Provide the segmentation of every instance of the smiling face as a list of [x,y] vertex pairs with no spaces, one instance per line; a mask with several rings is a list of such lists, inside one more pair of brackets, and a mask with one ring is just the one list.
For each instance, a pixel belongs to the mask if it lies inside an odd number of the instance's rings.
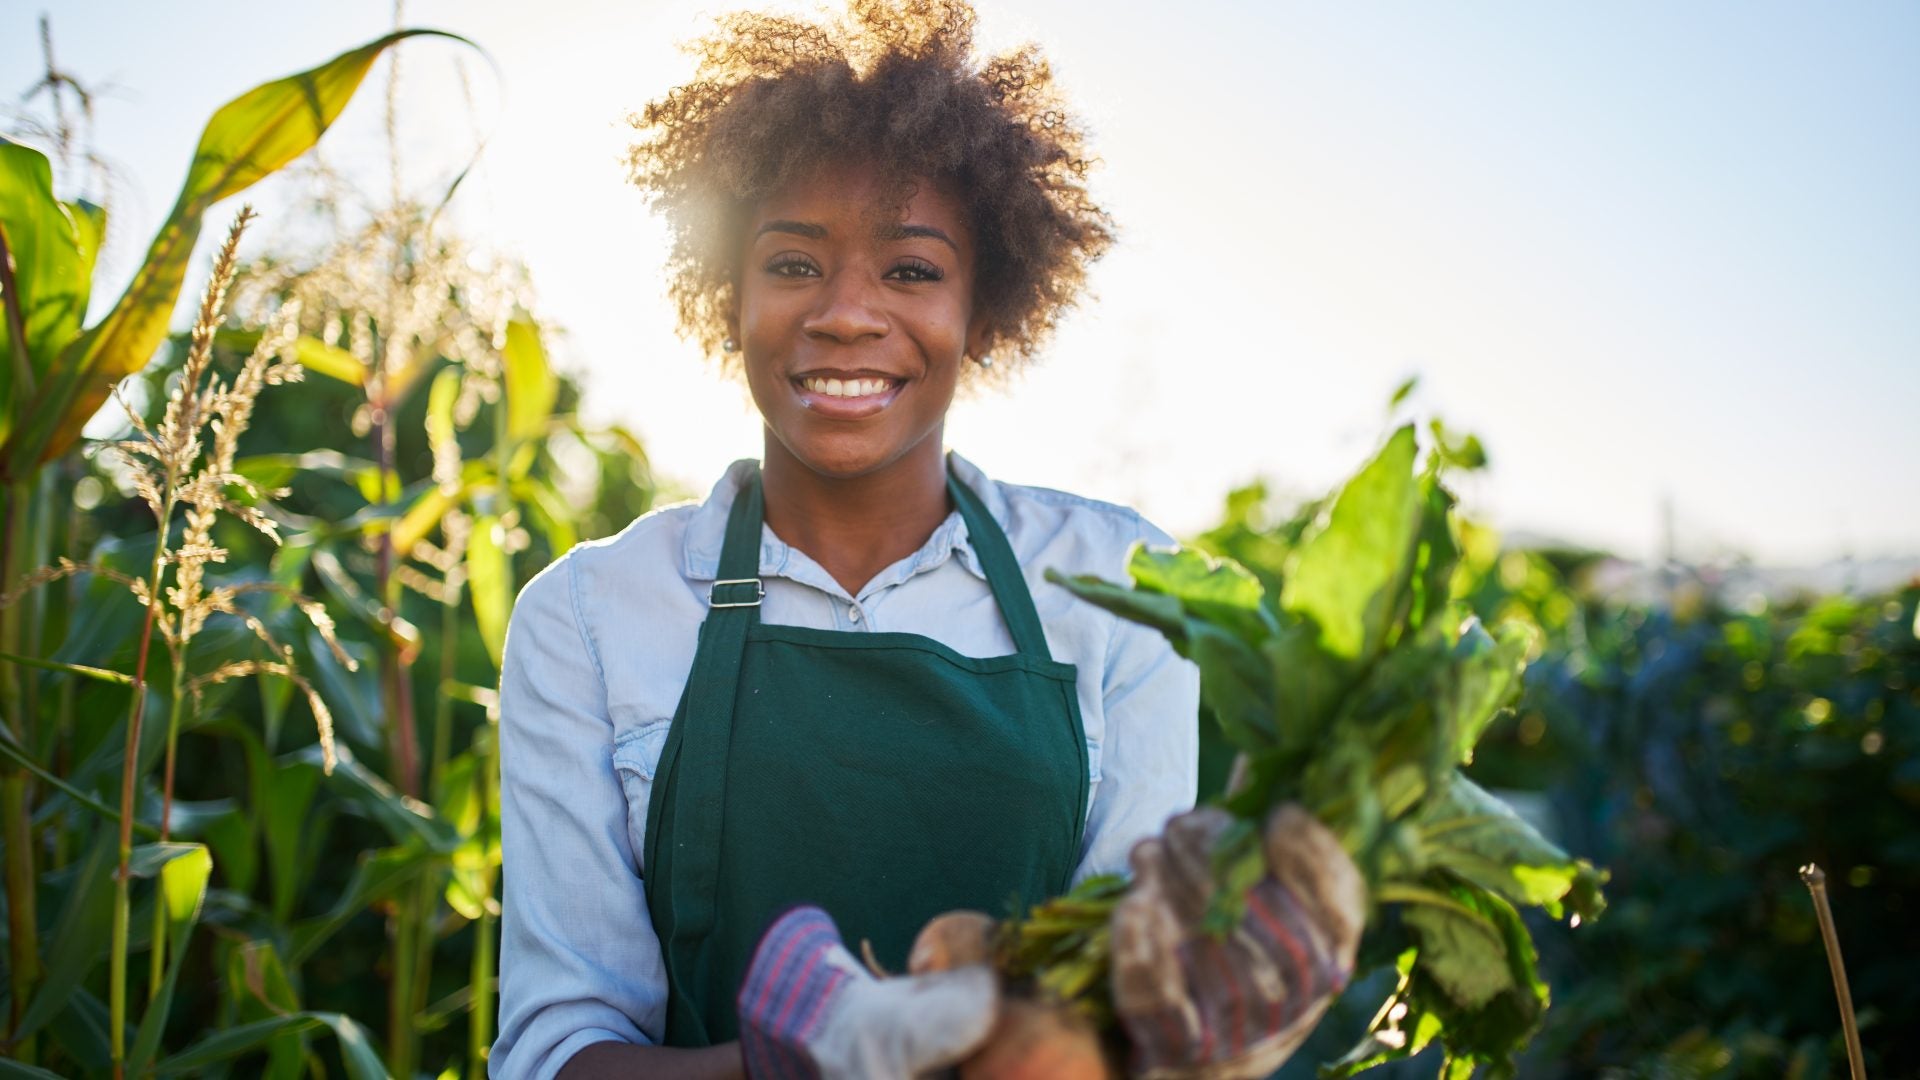
[[841,480],[869,476],[911,458],[940,454],[943,422],[962,367],[980,336],[973,304],[974,252],[961,201],[932,183],[920,183],[903,208],[889,209],[888,185],[870,165],[827,168],[765,199],[749,219],[740,266],[737,331],[749,387],[769,431],[768,456],[784,453],[820,475]]

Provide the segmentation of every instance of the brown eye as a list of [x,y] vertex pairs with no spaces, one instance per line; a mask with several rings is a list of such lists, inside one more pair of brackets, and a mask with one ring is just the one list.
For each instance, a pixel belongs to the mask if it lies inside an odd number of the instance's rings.
[[888,273],[888,278],[910,282],[936,282],[944,279],[944,273],[939,267],[918,258],[906,258],[897,263]]
[[811,259],[799,253],[786,252],[774,256],[765,266],[765,271],[777,277],[798,278],[819,276],[818,268]]

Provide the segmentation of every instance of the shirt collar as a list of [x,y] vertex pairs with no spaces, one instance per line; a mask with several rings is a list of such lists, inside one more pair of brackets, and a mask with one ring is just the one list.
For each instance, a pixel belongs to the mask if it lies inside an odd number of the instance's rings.
[[[689,580],[715,581],[729,515],[740,488],[757,464],[750,458],[733,462],[689,519],[684,536],[684,573]],[[968,539],[967,527],[957,511],[951,512],[917,552],[877,575],[862,592],[870,593],[936,567],[950,558],[957,558],[966,569],[984,581],[986,576]],[[815,575],[803,571],[817,568],[810,557],[788,545],[763,524],[762,528],[759,575],[764,576],[802,576],[810,581]],[[1003,531],[1008,529],[1011,511],[1002,490],[977,467],[955,452],[948,451],[954,474],[977,495]]]

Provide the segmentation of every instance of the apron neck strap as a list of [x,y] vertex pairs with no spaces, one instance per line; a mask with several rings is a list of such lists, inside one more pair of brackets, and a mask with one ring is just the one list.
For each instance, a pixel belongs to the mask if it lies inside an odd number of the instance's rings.
[[748,475],[737,493],[729,515],[715,582],[709,592],[709,604],[716,615],[728,611],[745,616],[744,623],[758,622],[758,608],[765,591],[759,573],[764,503],[760,471],[756,466]]
[[1018,651],[1024,655],[1044,660],[1052,659],[1045,636],[1022,571],[1005,535],[980,498],[952,472],[950,463],[948,482],[949,491],[968,529],[969,538]]
[[[1005,535],[979,497],[949,470],[948,490],[968,530],[968,536],[1019,654],[1050,661],[1050,652],[1024,576]],[[745,616],[747,622],[757,621],[759,603],[765,587],[758,577],[764,499],[758,467],[747,476],[730,511],[716,580],[708,597],[716,613],[730,609]]]

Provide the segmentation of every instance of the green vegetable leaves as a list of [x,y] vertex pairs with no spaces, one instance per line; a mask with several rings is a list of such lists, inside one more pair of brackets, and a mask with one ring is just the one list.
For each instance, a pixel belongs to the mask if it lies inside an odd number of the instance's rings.
[[1291,558],[1279,600],[1280,608],[1320,627],[1319,646],[1329,656],[1357,667],[1370,661],[1387,641],[1413,567],[1414,546],[1420,532],[1422,506],[1412,473],[1415,451],[1414,429],[1408,425],[1396,431],[1382,451],[1337,494],[1323,528],[1309,532]]
[[1556,918],[1564,917],[1566,906],[1583,919],[1595,918],[1605,905],[1597,892],[1606,875],[1584,860],[1575,860],[1543,837],[1505,803],[1465,777],[1455,774],[1425,801],[1414,820],[1424,860],[1515,904],[1540,907]]
[[1376,1017],[1361,1044],[1322,1075],[1343,1078],[1385,1062],[1410,1057],[1439,1039],[1446,1054],[1441,1076],[1465,1080],[1484,1064],[1488,1080],[1504,1080],[1515,1075],[1513,1056],[1536,1030],[1549,1002],[1549,991],[1537,974],[1537,956],[1530,936],[1512,905],[1481,889],[1442,881],[1436,889],[1402,888],[1395,894],[1405,901],[1402,920],[1415,944],[1399,957],[1400,984]]
[[1218,561],[1191,549],[1157,550],[1144,547],[1135,550],[1129,565],[1137,587],[1130,590],[1092,577],[1067,578],[1049,571],[1048,577],[1077,595],[1126,618],[1152,626],[1166,635],[1180,654],[1194,661],[1201,671],[1203,695],[1231,742],[1245,751],[1272,747],[1277,734],[1271,703],[1274,693],[1272,670],[1261,649],[1279,627],[1264,605],[1260,583],[1236,564]]
[[[1401,427],[1311,522],[1262,537],[1284,553],[1275,590],[1238,565],[1189,550],[1137,550],[1130,561],[1131,589],[1093,578],[1049,576],[1085,600],[1160,631],[1200,669],[1203,708],[1242,757],[1242,778],[1224,802],[1249,831],[1281,802],[1300,802],[1336,833],[1366,876],[1375,902],[1398,907],[1400,928],[1412,944],[1400,955],[1401,984],[1362,1046],[1332,1068],[1340,1076],[1441,1043],[1448,1054],[1447,1076],[1466,1077],[1482,1063],[1504,1077],[1546,1010],[1548,994],[1535,969],[1535,949],[1517,908],[1538,907],[1556,918],[1597,916],[1604,873],[1560,850],[1500,800],[1458,773],[1491,721],[1516,701],[1533,639],[1521,624],[1487,630],[1451,593],[1461,553],[1444,469],[1478,467],[1484,456],[1473,441],[1439,439],[1421,467],[1414,427]],[[1257,852],[1243,844],[1216,852],[1217,888],[1207,925],[1226,933],[1237,923],[1244,893],[1265,871]],[[1035,963],[1086,966],[1087,959],[1052,955]]]

